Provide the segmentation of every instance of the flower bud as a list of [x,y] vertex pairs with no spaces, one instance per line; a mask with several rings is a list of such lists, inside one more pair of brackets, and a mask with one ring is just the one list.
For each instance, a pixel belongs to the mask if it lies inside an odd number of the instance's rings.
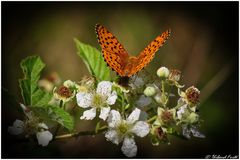
[[150,86],[146,87],[146,89],[144,90],[144,94],[149,97],[150,96],[151,96],[155,95],[156,91],[156,89],[154,87]]
[[199,115],[193,112],[188,116],[188,118],[186,120],[187,122],[192,124],[193,123],[197,122],[199,118]]
[[51,82],[46,79],[42,79],[38,81],[38,86],[48,92],[51,92],[54,86],[52,82]]
[[169,76],[169,72],[168,68],[164,67],[162,67],[157,70],[157,75],[161,78],[167,78]]

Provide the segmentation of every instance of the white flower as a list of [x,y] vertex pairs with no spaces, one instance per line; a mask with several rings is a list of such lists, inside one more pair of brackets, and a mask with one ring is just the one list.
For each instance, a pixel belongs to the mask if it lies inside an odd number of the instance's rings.
[[24,128],[25,126],[23,121],[16,119],[13,124],[13,126],[9,126],[8,128],[8,132],[13,135],[18,135],[24,132]]
[[47,146],[52,139],[53,137],[52,133],[47,130],[49,129],[48,126],[44,123],[38,123],[37,126],[38,126],[38,130],[40,130],[40,131],[36,133],[37,141],[38,139],[38,144],[43,146]]
[[[8,128],[8,132],[13,135],[18,135],[24,132],[25,130],[25,134],[28,135],[29,135],[29,133],[26,128],[26,131],[25,128],[31,127],[32,131],[31,130],[30,134],[36,134],[37,140],[38,140],[38,144],[43,146],[47,146],[50,140],[51,141],[53,137],[53,135],[47,130],[49,129],[47,125],[45,123],[41,122],[42,123],[31,121],[34,119],[29,119],[29,121],[24,122],[18,119],[14,121],[13,126],[9,126]],[[37,126],[38,127],[33,127],[33,126]],[[30,117],[28,118],[32,118],[34,117]]]
[[137,147],[134,140],[134,134],[140,137],[145,137],[149,132],[150,131],[148,123],[147,123],[143,121],[138,121],[139,119],[140,114],[140,110],[136,108],[127,118],[126,120],[122,119],[122,118],[119,112],[115,110],[111,110],[111,111],[108,118],[108,122],[109,130],[106,132],[105,137],[110,141],[113,143],[118,145],[119,143],[123,141],[123,144],[121,148],[122,152],[128,157],[131,157],[136,156],[137,151]]
[[83,108],[87,108],[91,107],[91,109],[84,111],[83,116],[80,117],[80,119],[91,120],[94,118],[95,118],[97,109],[100,109],[100,113],[99,118],[106,120],[110,111],[110,109],[109,105],[113,105],[116,101],[117,97],[117,95],[116,91],[112,91],[112,83],[108,81],[103,81],[99,83],[97,87],[96,92],[92,93],[82,92],[78,92],[76,96],[78,106],[82,107]]
[[192,124],[197,122],[199,118],[199,115],[194,112],[190,112],[192,108],[191,107],[189,111],[187,104],[185,104],[179,108],[177,112],[177,118],[182,122],[183,122],[187,123]]
[[42,132],[37,132],[36,137],[37,135],[38,144],[43,146],[47,146],[52,139],[53,137],[54,136],[50,133],[52,132],[46,131],[40,131]]

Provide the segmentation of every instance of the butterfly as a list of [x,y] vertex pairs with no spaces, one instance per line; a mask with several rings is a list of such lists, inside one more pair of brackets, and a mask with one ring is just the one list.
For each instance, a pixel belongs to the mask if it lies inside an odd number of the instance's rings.
[[138,56],[133,56],[129,55],[125,49],[124,49],[122,44],[120,44],[116,37],[103,26],[99,24],[97,24],[95,29],[97,34],[98,42],[101,45],[103,57],[108,66],[112,68],[116,73],[122,77],[130,77],[135,74],[141,70],[149,63],[150,63],[153,58],[155,54],[170,36],[170,29],[164,32],[160,35],[155,38]]

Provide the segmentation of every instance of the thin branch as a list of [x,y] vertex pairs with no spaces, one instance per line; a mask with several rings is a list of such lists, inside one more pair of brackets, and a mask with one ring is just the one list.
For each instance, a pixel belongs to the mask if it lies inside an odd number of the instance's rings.
[[55,139],[63,139],[68,138],[81,136],[92,135],[96,135],[103,132],[107,130],[107,126],[103,126],[103,127],[99,129],[96,131],[79,131],[81,132],[67,134],[55,136]]
[[55,139],[61,139],[75,137],[89,135],[96,135],[96,132],[94,131],[84,131],[76,133],[67,134],[56,136],[55,135]]

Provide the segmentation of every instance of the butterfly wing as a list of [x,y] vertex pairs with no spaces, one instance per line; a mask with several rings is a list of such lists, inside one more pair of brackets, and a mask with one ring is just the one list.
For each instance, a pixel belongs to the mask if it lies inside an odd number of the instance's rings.
[[97,24],[95,29],[97,35],[98,41],[102,49],[102,52],[104,59],[107,63],[115,72],[121,76],[124,76],[123,69],[126,63],[128,58],[128,54],[121,44],[119,42],[115,36],[107,30],[104,26]]
[[135,60],[136,62],[132,68],[131,66],[131,70],[129,74],[128,75],[129,77],[135,74],[142,69],[149,63],[150,63],[152,59],[153,59],[155,54],[161,47],[169,37],[170,35],[170,29],[164,32],[160,35],[147,46],[137,57],[137,61]]

